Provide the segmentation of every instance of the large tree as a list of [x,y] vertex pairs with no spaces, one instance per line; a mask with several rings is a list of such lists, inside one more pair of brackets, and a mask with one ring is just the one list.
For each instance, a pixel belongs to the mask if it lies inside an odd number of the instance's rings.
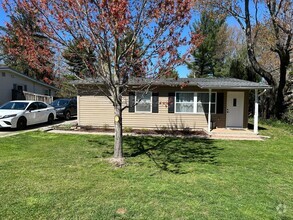
[[[187,43],[183,30],[188,23],[191,17],[190,11],[193,7],[193,1],[189,0],[85,0],[53,1],[45,0],[19,0],[16,4],[20,7],[24,8],[32,14],[38,13],[40,16],[38,22],[42,30],[51,40],[55,42],[55,49],[67,47],[68,41],[81,37],[85,40],[78,45],[87,48],[92,44],[98,62],[87,66],[91,74],[104,84],[100,88],[101,92],[112,102],[115,116],[115,133],[114,158],[119,162],[123,158],[122,141],[122,112],[127,106],[122,101],[122,97],[131,87],[127,84],[134,67],[141,63],[146,80],[142,80],[140,88],[131,88],[147,92],[150,87],[151,83],[163,74],[160,70],[165,69],[170,69],[183,62],[178,53],[178,47]],[[143,50],[136,50],[135,45],[138,39],[143,39]],[[6,6],[7,12],[14,14],[13,5],[7,1]],[[31,40],[30,37],[23,33],[23,41]],[[191,42],[195,43],[197,39],[197,34],[191,37]],[[129,40],[125,40],[129,35],[129,29],[133,32]],[[32,51],[32,56],[37,54]]]
[[[5,27],[0,27],[1,35],[0,42],[2,50],[1,58],[5,64],[27,75],[33,76],[40,80],[44,80],[48,83],[52,81],[54,75],[52,74],[54,65],[52,63],[53,51],[49,49],[50,41],[44,34],[41,29],[37,24],[38,14],[34,14],[30,13],[24,8],[20,7],[16,7],[14,13],[9,15],[10,21]],[[24,31],[29,38],[32,43],[26,42],[24,44],[22,35]],[[36,57],[31,57],[32,53],[30,52],[33,50],[40,54]]]
[[[238,22],[245,34],[246,38],[246,44],[249,60],[254,71],[266,80],[273,88],[271,92],[270,105],[273,108],[271,112],[275,117],[280,118],[286,108],[285,103],[285,92],[288,70],[290,63],[292,51],[293,19],[293,2],[290,0],[258,0],[254,1],[246,0],[242,1],[236,0],[209,0],[207,5],[211,6],[218,9],[227,14],[234,17]],[[260,32],[264,27],[266,27],[270,30],[268,33],[270,37],[270,43],[269,48],[271,52],[276,54],[278,65],[277,70],[273,71],[262,64],[261,57],[262,52],[258,53],[257,47],[258,43],[266,39],[261,37]],[[261,13],[258,12],[262,9]]]
[[74,74],[80,77],[89,75],[89,72],[87,68],[88,66],[92,66],[95,61],[96,63],[96,55],[95,57],[93,46],[89,45],[88,47],[80,47],[78,44],[83,43],[84,39],[80,38],[76,38],[71,41],[68,46],[63,52],[62,55],[66,62],[69,67],[69,71]]
[[210,75],[218,75],[215,73],[220,72],[219,70],[220,66],[224,63],[226,43],[228,39],[227,32],[227,26],[225,23],[225,18],[221,18],[215,15],[213,11],[203,11],[200,16],[200,20],[195,22],[193,25],[193,33],[199,33],[204,37],[203,41],[199,47],[195,49],[192,53],[193,61],[186,64],[191,71],[189,77],[202,77]]

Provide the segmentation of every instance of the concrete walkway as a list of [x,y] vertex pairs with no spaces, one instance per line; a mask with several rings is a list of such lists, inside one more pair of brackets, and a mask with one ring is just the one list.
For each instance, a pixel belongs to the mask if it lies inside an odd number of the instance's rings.
[[38,130],[42,131],[46,131],[54,129],[55,126],[65,125],[67,124],[71,124],[73,125],[77,123],[77,121],[75,118],[74,120],[64,121],[57,120],[51,125],[46,124],[46,123],[30,126],[28,126],[25,130],[7,129],[0,129],[0,138],[6,137],[13,136],[20,134],[21,134],[33,131],[38,131]]

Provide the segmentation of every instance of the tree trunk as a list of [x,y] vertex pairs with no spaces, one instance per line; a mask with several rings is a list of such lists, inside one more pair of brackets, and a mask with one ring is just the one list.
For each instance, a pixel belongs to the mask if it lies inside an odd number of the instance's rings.
[[275,116],[279,119],[281,119],[282,115],[283,114],[285,109],[284,102],[284,90],[286,83],[286,79],[287,69],[290,61],[290,57],[288,52],[287,54],[286,51],[281,51],[279,52],[280,62],[280,76],[279,83],[277,91],[276,103],[275,110]]
[[115,107],[114,105],[114,110],[115,116],[114,120],[115,126],[115,132],[114,149],[114,158],[117,159],[122,159],[123,157],[123,143],[122,126],[122,108],[121,103],[117,103]]

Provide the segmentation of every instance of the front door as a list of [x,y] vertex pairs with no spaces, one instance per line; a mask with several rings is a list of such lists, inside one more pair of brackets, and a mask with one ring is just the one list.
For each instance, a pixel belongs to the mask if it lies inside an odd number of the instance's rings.
[[226,120],[226,127],[235,128],[243,128],[243,123],[244,117],[243,119],[244,107],[244,92],[227,92],[227,101]]

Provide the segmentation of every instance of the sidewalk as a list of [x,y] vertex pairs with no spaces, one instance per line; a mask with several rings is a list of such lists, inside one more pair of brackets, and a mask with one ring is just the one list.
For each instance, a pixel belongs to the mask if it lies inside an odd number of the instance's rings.
[[8,129],[4,129],[0,130],[0,138],[14,136],[16,135],[25,133],[33,131],[48,131],[54,129],[54,126],[59,125],[61,125],[72,124],[72,125],[77,123],[77,120],[70,120],[68,121],[53,121],[55,122],[51,125],[45,124],[41,124],[30,126],[24,130]]

